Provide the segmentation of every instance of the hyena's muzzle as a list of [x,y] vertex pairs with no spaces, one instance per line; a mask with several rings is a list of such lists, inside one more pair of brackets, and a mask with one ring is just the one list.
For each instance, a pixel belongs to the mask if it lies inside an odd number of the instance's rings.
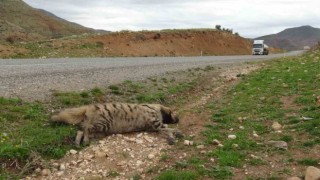
[[164,125],[165,124],[175,124],[179,122],[179,120],[178,116],[173,114],[170,109],[164,108],[162,108],[161,111],[161,113]]

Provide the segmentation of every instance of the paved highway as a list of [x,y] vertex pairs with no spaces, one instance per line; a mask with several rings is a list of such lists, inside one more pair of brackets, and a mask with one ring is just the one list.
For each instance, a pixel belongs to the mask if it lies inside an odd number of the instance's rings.
[[155,57],[109,58],[83,58],[49,59],[0,59],[0,96],[5,97],[20,97],[29,100],[43,100],[50,94],[50,90],[69,91],[77,91],[102,86],[107,86],[115,83],[119,83],[125,80],[137,80],[171,71],[183,70],[196,67],[203,67],[209,65],[215,65],[233,63],[259,61],[277,58],[285,56],[295,56],[303,53],[303,51],[295,51],[284,54],[276,54],[265,56],[253,56],[249,55],[235,56],[214,56],[192,57]]

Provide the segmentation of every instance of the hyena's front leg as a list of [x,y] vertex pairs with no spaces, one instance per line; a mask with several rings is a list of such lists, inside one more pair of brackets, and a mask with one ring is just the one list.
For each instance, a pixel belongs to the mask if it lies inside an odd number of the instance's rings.
[[173,145],[175,142],[174,129],[168,128],[168,126],[157,119],[153,119],[155,120],[151,121],[152,123],[152,127],[154,130],[159,132],[160,134],[165,136],[166,139],[167,137],[167,141],[169,145]]

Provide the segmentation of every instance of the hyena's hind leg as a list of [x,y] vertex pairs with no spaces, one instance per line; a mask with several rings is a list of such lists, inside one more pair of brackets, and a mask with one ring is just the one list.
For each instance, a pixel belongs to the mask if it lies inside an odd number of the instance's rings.
[[90,142],[89,137],[89,129],[87,128],[85,128],[83,132],[83,144],[85,145],[89,145],[89,140]]
[[89,143],[89,131],[90,130],[86,129],[82,131],[80,130],[77,131],[77,135],[75,140],[75,144],[78,148],[80,146],[81,142],[82,138],[83,139],[83,143],[84,145],[88,145]]
[[77,134],[75,141],[75,145],[78,147],[79,147],[82,139],[84,135],[84,132],[79,130],[78,129]]

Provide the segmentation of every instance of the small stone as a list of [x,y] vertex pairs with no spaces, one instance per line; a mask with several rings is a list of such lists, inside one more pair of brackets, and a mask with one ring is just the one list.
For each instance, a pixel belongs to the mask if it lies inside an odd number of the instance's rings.
[[43,169],[41,172],[42,177],[43,176],[47,176],[51,174],[51,171],[48,169]]
[[58,168],[59,167],[59,163],[53,163],[52,166]]
[[36,170],[35,168],[35,173],[40,173],[41,171],[40,167],[39,169],[38,167]]
[[156,156],[153,154],[149,154],[148,157],[148,159],[152,159]]
[[153,143],[153,141],[150,137],[146,137],[144,138],[147,142],[152,143]]
[[143,162],[139,160],[137,160],[136,165],[138,166],[142,164]]
[[84,157],[84,159],[89,160],[94,158],[94,155],[88,155]]
[[259,99],[262,101],[266,100],[266,97],[260,97]]
[[254,159],[261,159],[259,157],[254,155],[255,154],[251,154],[250,157],[252,157]]
[[61,164],[59,168],[60,171],[64,171],[66,168],[65,164]]
[[282,125],[277,122],[273,122],[272,126],[273,130],[278,131],[282,128]]
[[137,141],[136,139],[136,143],[139,144],[143,144],[143,140],[138,139]]
[[64,173],[64,171],[60,171],[56,173],[58,177],[62,176]]
[[317,168],[312,166],[309,166],[306,171],[305,178],[305,180],[319,180],[320,178],[320,169]]
[[104,157],[108,157],[108,155],[104,152],[100,151],[96,151],[98,152],[95,152],[95,157],[100,158]]
[[100,140],[99,143],[100,145],[104,145],[105,143],[105,141],[104,140]]
[[218,147],[224,147],[224,145],[222,144],[218,144]]
[[232,144],[233,149],[234,148],[238,148],[240,146],[237,144]]
[[219,140],[215,139],[212,141],[212,143],[213,145],[217,145],[221,144]]
[[188,140],[184,140],[184,145],[189,145],[190,143],[190,141]]
[[120,166],[124,166],[125,164],[125,162],[123,161],[120,162],[115,165]]
[[206,147],[203,145],[199,145],[195,147],[198,149],[204,149]]
[[283,149],[287,150],[288,146],[288,144],[284,141],[269,141],[268,144],[270,144],[277,148],[282,149]]
[[74,155],[75,154],[77,154],[77,151],[73,149],[72,148],[69,152]]
[[214,158],[210,158],[210,160],[211,162],[215,162],[215,159]]
[[239,129],[243,129],[241,130],[245,129],[244,126],[239,126]]
[[236,135],[228,135],[228,139],[236,139]]
[[202,154],[206,154],[208,152],[204,150],[203,150],[199,152]]

